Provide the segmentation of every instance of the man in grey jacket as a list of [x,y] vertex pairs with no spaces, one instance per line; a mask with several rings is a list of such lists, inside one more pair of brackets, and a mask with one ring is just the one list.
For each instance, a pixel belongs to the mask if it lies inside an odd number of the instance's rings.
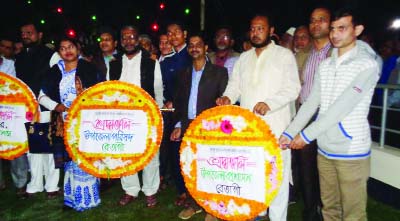
[[[308,143],[316,139],[318,143],[318,169],[320,177],[321,198],[323,204],[322,213],[325,220],[367,220],[366,211],[366,203],[367,199],[366,182],[369,176],[370,166],[371,141],[369,124],[367,118],[374,88],[379,77],[379,66],[371,52],[363,45],[356,41],[358,35],[360,35],[364,28],[353,11],[342,9],[334,14],[330,28],[330,40],[335,48],[332,52],[332,56],[321,63],[317,70],[313,87],[310,95],[299,111],[296,117],[283,134],[279,140],[281,147],[288,147],[292,149],[302,149]],[[319,113],[317,119],[303,130],[317,108],[319,108]]]

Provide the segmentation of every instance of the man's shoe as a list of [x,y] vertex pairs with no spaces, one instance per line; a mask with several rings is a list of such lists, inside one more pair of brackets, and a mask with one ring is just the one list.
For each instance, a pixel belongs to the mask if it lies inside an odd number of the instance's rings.
[[193,208],[191,207],[189,207],[181,211],[178,215],[179,218],[185,220],[189,219],[194,215],[202,212],[202,209],[200,208],[196,210]]
[[17,188],[17,193],[16,191],[17,196],[22,196],[26,194],[26,187],[21,187],[23,188]]
[[51,192],[47,192],[47,198],[49,199],[53,199],[60,195],[62,193],[59,191],[55,191]]
[[156,194],[154,194],[150,196],[146,196],[146,206],[150,208],[152,208],[156,206],[157,204],[157,199]]
[[21,198],[19,199],[29,199],[34,197],[35,195],[36,194],[32,193],[25,192],[25,193],[21,195],[17,195]]
[[130,203],[136,199],[137,198],[128,194],[124,194],[119,201],[119,205],[124,206]]

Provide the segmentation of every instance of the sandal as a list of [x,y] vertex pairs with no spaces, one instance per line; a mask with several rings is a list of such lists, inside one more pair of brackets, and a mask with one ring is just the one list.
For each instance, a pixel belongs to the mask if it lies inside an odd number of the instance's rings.
[[176,198],[175,203],[175,205],[180,206],[184,206],[186,202],[187,198],[187,197],[186,193],[184,193],[182,194]]
[[157,205],[157,201],[156,194],[150,196],[146,196],[146,206],[150,208],[152,208],[156,206]]
[[134,201],[135,201],[136,197],[132,196],[128,194],[124,194],[119,201],[119,205],[124,206]]
[[196,214],[203,212],[201,208],[197,209],[197,210],[191,207],[189,207],[181,211],[178,215],[179,218],[183,220],[185,220],[189,219]]

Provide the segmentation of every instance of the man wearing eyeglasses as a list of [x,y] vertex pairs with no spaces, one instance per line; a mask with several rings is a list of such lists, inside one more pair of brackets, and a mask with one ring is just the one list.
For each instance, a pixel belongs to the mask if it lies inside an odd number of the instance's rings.
[[208,57],[212,63],[217,65],[223,67],[227,68],[228,72],[230,76],[234,68],[233,67],[240,54],[233,50],[234,40],[232,36],[232,33],[230,29],[226,27],[222,27],[217,30],[215,34],[214,41],[216,47],[216,51],[208,54]]
[[[159,106],[162,107],[163,103],[163,89],[161,71],[158,61],[151,59],[150,54],[140,47],[138,39],[138,30],[133,26],[126,26],[121,29],[121,44],[124,53],[121,58],[110,61],[110,69],[109,74],[110,80],[118,80],[134,84],[142,88],[154,98]],[[120,206],[124,206],[135,200],[138,197],[139,191],[143,191],[146,196],[146,207],[153,207],[157,204],[156,195],[160,184],[159,165],[159,157],[157,153],[143,171],[142,176],[143,185],[141,186],[138,178],[138,174],[122,177],[121,180],[122,187],[125,193],[119,201]]]

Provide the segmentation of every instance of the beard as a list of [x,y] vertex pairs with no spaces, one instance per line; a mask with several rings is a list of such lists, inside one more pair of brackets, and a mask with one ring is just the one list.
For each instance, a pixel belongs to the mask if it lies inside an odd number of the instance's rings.
[[24,42],[23,40],[23,46],[26,48],[30,48],[38,44],[38,42],[28,41]]
[[251,45],[256,48],[262,48],[266,46],[270,43],[271,39],[272,38],[268,35],[265,41],[264,41],[260,43],[256,43],[252,41],[251,40]]
[[138,45],[136,45],[133,50],[129,50],[129,51],[124,48],[124,53],[127,55],[132,55],[136,53],[140,50],[140,46]]
[[217,45],[217,49],[222,51],[225,50],[229,49],[229,46],[225,45]]

